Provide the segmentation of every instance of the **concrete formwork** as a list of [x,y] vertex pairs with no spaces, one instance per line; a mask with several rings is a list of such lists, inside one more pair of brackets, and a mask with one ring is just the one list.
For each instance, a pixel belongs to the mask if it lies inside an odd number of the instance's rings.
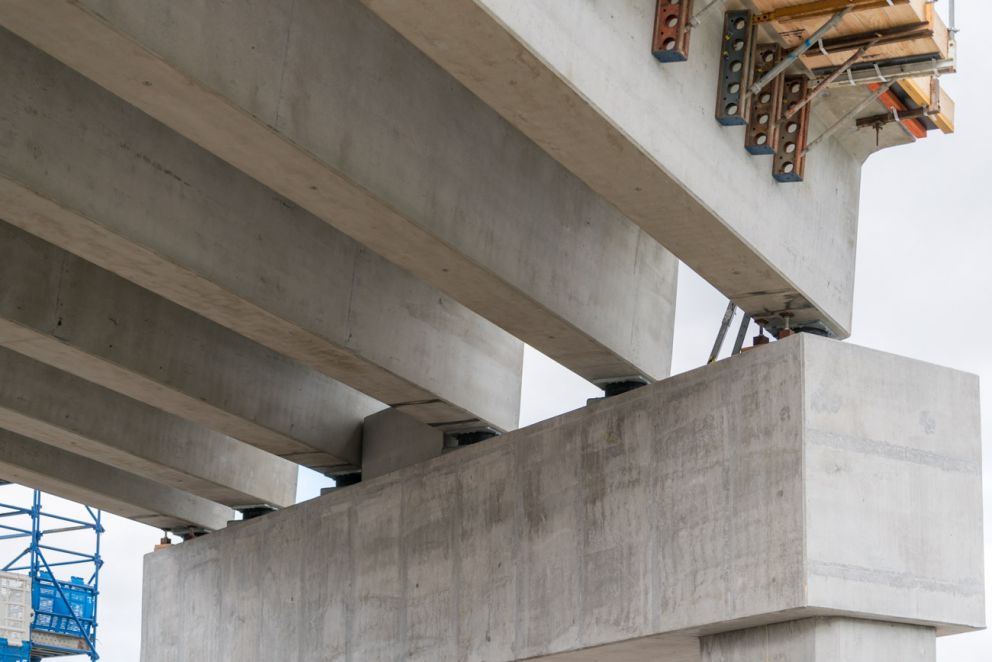
[[[0,23],[354,238],[589,379],[660,378],[669,374],[676,262],[667,251],[361,5],[347,0],[299,0],[290,6],[257,3],[143,0],[21,1],[6,2]],[[148,157],[160,161],[164,156],[152,149]]]
[[363,419],[386,405],[276,353],[194,313],[10,225],[0,223],[0,345],[173,414],[304,465],[327,472],[361,465],[361,432]]
[[0,33],[0,84],[8,91],[0,97],[0,208],[6,221],[383,402],[400,407],[423,422],[442,425],[490,425],[498,429],[513,429],[518,423],[522,343],[440,292],[379,256],[5,30]]
[[235,511],[225,506],[110,466],[4,430],[0,430],[0,476],[7,480],[159,528],[172,529],[189,526],[211,530],[221,529],[236,516]]
[[[723,128],[713,119],[724,24],[721,9],[712,7],[692,33],[689,61],[662,65],[650,54],[656,0],[591,0],[579,3],[518,0],[362,0],[373,11],[702,276],[757,319],[790,308],[799,323],[817,321],[840,337],[850,332],[861,162],[875,146],[874,134],[848,132],[819,146],[808,160],[806,181],[800,185],[780,185],[772,180],[770,158],[752,157],[745,153],[742,127]],[[862,97],[841,92],[815,104],[811,139]],[[907,142],[899,130],[884,133],[885,141]],[[91,0],[87,4],[106,6],[120,3]]]
[[231,506],[266,504],[282,507],[295,503],[298,466],[293,463],[106,389],[7,349],[0,347],[0,427],[198,496]]
[[[516,660],[558,655],[564,660],[644,660],[692,653],[692,638],[826,615],[912,624],[912,639],[984,627],[980,450],[977,380],[973,376],[819,338],[798,336],[320,498],[146,558],[144,595],[158,607],[147,610],[143,628],[143,661],[311,659]],[[842,632],[837,641],[855,641]]]

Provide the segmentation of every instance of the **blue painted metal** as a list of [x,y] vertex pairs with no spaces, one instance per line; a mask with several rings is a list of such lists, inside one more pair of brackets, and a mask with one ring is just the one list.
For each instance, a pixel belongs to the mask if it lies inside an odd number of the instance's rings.
[[29,642],[25,642],[19,646],[15,646],[9,645],[7,639],[0,638],[0,662],[31,662],[31,646]]
[[[47,657],[71,654],[87,654],[93,662],[100,658],[96,649],[97,611],[99,591],[99,577],[103,562],[101,557],[102,513],[86,506],[86,519],[78,519],[47,512],[42,508],[42,492],[34,491],[31,509],[0,502],[0,518],[21,518],[16,524],[0,523],[0,540],[28,538],[28,546],[0,569],[7,572],[26,572],[32,579],[32,605],[35,615],[31,628],[32,632],[48,633],[76,638],[86,645],[84,650],[36,642],[30,644],[30,657],[9,657],[10,662],[29,662]],[[76,531],[92,532],[93,546],[91,550],[83,551],[46,543],[59,534]],[[67,567],[89,573],[87,578],[75,576],[61,577],[52,569]],[[5,655],[4,640],[0,646],[0,662],[9,662]],[[20,523],[29,518],[31,529]]]

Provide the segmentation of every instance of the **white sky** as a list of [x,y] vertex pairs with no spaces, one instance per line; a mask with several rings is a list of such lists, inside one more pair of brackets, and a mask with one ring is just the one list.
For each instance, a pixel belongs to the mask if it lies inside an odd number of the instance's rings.
[[[978,28],[992,24],[992,3],[987,0],[958,0],[958,25],[964,28],[959,46],[960,73],[944,81],[957,103],[957,134],[950,137],[935,133],[913,145],[887,150],[870,158],[864,169],[858,250],[854,329],[850,342],[979,374],[983,381],[982,410],[987,443],[992,422],[992,226],[992,122],[984,115],[992,106],[992,58],[981,54],[985,39]],[[101,594],[99,646],[104,662],[135,662],[139,660],[142,556],[153,548],[160,532],[107,514]],[[681,269],[673,371],[679,373],[704,363],[727,301],[687,269]],[[597,389],[530,349],[525,362],[521,424],[527,424],[582,406],[586,398],[600,395]],[[939,662],[989,662],[992,658],[992,633],[980,633],[940,639]],[[986,565],[992,569],[992,455],[986,442]],[[314,497],[324,481],[311,471],[301,475],[300,499]],[[11,487],[0,488],[0,501],[26,503],[27,490]],[[816,177],[815,152],[808,165],[808,177]],[[0,545],[0,555],[10,549]]]

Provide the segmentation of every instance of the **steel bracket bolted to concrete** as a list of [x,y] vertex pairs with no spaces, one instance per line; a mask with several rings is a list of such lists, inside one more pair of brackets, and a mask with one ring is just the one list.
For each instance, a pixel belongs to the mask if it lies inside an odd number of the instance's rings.
[[[770,155],[775,153],[775,147],[778,141],[778,125],[785,76],[784,73],[774,78],[759,92],[749,95],[748,100],[749,111],[747,128],[745,135],[745,148],[751,155]],[[783,54],[781,47],[776,44],[761,44],[756,47],[751,74],[751,80],[758,80],[782,60]]]
[[656,9],[653,44],[652,51],[655,58],[662,62],[679,62],[688,60],[693,6],[692,0],[658,0]]
[[[773,176],[776,181],[783,183],[803,182],[806,160],[805,149],[808,137],[810,113],[810,105],[806,104],[790,118],[780,120],[775,155],[773,162]],[[804,75],[786,78],[782,90],[781,108],[787,112],[791,106],[804,98],[808,90],[808,80]]]
[[718,84],[716,118],[719,123],[726,126],[747,124],[747,115],[745,107],[745,93],[754,43],[754,32],[751,22],[751,14],[747,11],[729,11],[725,15]]

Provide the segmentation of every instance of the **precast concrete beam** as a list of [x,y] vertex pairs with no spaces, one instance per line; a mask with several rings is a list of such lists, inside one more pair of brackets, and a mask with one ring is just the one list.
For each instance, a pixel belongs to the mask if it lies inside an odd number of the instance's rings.
[[296,464],[109,390],[5,348],[0,349],[0,428],[46,443],[183,491],[233,507],[267,504],[283,507],[294,504],[298,468]]
[[[613,381],[637,375],[651,380],[669,375],[677,261],[649,236],[357,2],[346,0],[299,0],[290,7],[275,3],[138,0],[7,0],[0,15],[1,24],[306,209],[588,379]],[[188,181],[178,165],[157,150],[142,153]]]
[[192,526],[209,530],[219,530],[236,517],[235,511],[222,505],[113,467],[4,430],[0,430],[0,473],[6,480],[80,503],[157,528],[172,529]]
[[[978,382],[974,376],[813,336],[798,335],[345,489],[145,559],[145,595],[174,609],[146,611],[142,636],[144,662],[261,661],[277,656],[292,659],[524,660],[680,660],[699,661],[700,649],[690,639],[826,616],[862,621],[897,622],[927,637],[982,628],[985,622]],[[840,643],[857,640],[854,632],[841,632]],[[226,624],[224,641],[212,635]]]
[[491,426],[504,431],[518,424],[522,343],[443,294],[372,252],[7,31],[0,33],[0,56],[9,64],[0,74],[5,93],[0,104],[0,218],[385,403],[402,408],[420,420],[440,427]]
[[0,224],[0,345],[140,401],[308,467],[332,473],[361,465],[361,427],[366,417],[384,408],[383,404],[140,287],[4,222]]
[[[875,146],[874,136],[852,132],[819,145],[809,156],[805,183],[785,186],[772,180],[770,160],[751,157],[744,149],[743,127],[720,127],[714,119],[719,57],[723,47],[723,14],[718,7],[706,12],[693,30],[688,62],[662,64],[651,55],[656,0],[570,2],[528,2],[524,0],[361,0],[368,7],[519,129],[754,318],[770,317],[773,326],[782,323],[774,314],[789,309],[799,324],[817,323],[842,338],[850,332],[861,162]],[[814,105],[811,141],[839,115],[828,100]],[[161,15],[149,14],[148,31],[162,23]],[[125,2],[87,0],[101,8]],[[856,100],[838,107],[849,110]]]

